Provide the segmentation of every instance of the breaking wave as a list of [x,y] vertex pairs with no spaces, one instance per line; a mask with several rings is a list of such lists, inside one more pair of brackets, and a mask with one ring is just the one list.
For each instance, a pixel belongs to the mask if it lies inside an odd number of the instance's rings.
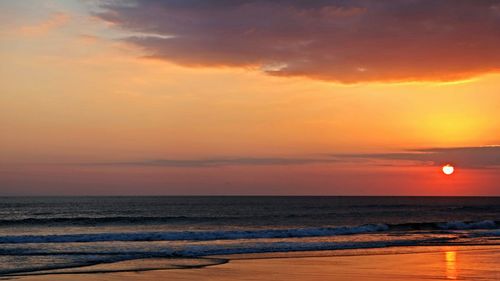
[[495,221],[485,220],[486,221],[468,222],[460,222],[462,221],[448,222],[411,223],[403,224],[372,224],[350,227],[295,228],[289,229],[240,230],[226,231],[183,231],[161,232],[116,233],[65,234],[49,235],[22,235],[0,236],[0,244],[11,243],[9,244],[22,243],[60,243],[83,242],[136,241],[177,241],[184,240],[199,241],[222,240],[245,239],[276,238],[293,238],[320,237],[369,233],[389,231],[434,230],[461,230],[484,229],[499,229],[499,223]]

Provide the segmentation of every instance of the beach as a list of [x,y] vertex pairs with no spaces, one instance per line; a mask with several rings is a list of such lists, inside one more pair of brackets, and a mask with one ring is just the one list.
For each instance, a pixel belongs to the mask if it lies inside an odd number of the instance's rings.
[[445,247],[411,247],[397,250],[396,254],[388,251],[367,251],[361,255],[349,252],[341,253],[302,252],[297,254],[277,255],[262,254],[254,255],[242,255],[226,256],[230,260],[226,263],[200,268],[157,270],[138,272],[98,273],[90,274],[64,274],[12,277],[22,281],[72,280],[83,281],[106,280],[135,280],[139,281],[160,280],[295,280],[307,280],[311,281],[322,280],[429,280],[499,280],[500,246],[447,246]]

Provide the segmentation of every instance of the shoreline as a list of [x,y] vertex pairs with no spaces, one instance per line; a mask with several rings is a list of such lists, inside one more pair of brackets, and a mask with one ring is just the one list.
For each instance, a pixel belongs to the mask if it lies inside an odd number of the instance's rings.
[[[339,280],[423,280],[474,278],[484,280],[500,280],[500,270],[494,267],[500,263],[500,246],[461,246],[419,246],[413,247],[377,249],[324,251],[312,251],[289,253],[277,253],[247,254],[204,257],[206,259],[217,259],[222,262],[216,264],[194,265],[184,267],[141,270],[137,271],[123,271],[100,273],[65,273],[34,275],[23,275],[1,276],[0,280],[16,279],[22,281],[45,281],[52,280],[56,281],[71,280],[83,281],[104,280],[136,280],[140,281],[157,280],[229,280],[303,280],[322,280],[326,278],[332,278]],[[127,261],[136,264],[140,261]]]

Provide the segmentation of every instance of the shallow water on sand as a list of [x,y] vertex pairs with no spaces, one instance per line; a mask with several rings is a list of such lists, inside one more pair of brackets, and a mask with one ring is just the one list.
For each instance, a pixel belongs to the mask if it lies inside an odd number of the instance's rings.
[[[306,281],[333,280],[339,281],[348,280],[370,281],[391,280],[480,280],[487,281],[500,280],[500,270],[497,265],[500,261],[500,247],[490,246],[437,246],[432,247],[412,247],[376,249],[309,252],[238,255],[230,255],[230,262],[194,269],[187,268],[182,269],[171,267],[165,270],[156,270],[136,272],[115,272],[102,274],[66,273],[46,275],[30,275],[13,277],[23,281],[58,281],[67,280],[86,281],[101,280],[139,281],[162,280],[209,280],[226,281],[250,280],[269,281],[273,280]],[[145,267],[144,260],[127,261],[132,266]],[[161,260],[151,261],[148,266],[161,264]],[[121,268],[117,264],[114,269]]]

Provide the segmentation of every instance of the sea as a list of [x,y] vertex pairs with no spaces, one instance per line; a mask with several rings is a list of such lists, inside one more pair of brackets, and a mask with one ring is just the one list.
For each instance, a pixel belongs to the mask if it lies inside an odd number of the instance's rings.
[[165,196],[148,197],[0,197],[0,273],[1,277],[63,273],[82,273],[148,270],[174,268],[194,268],[227,262],[227,256],[242,254],[282,253],[378,249],[395,249],[412,246],[500,245],[500,197],[315,197]]

